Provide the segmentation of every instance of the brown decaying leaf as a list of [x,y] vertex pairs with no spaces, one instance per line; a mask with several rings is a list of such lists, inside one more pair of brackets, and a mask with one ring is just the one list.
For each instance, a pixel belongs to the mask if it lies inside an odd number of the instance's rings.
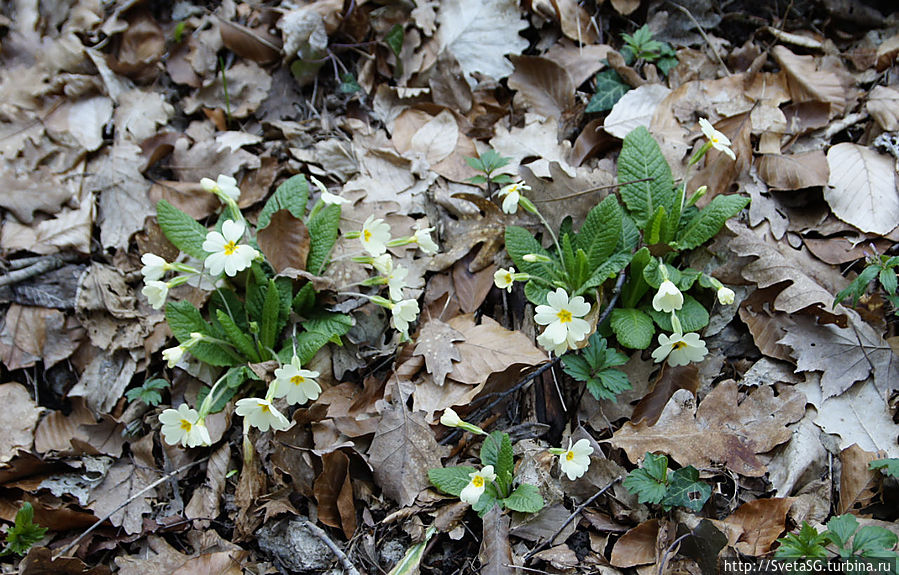
[[34,436],[34,428],[43,409],[37,406],[24,386],[18,383],[5,383],[0,385],[0,405],[4,405],[4,409],[0,411],[0,428],[3,432],[0,436],[0,463],[4,463],[12,459],[18,449],[27,451],[31,449]]
[[803,188],[826,186],[830,173],[826,157],[821,149],[797,154],[764,154],[758,161],[758,171],[759,175],[771,189],[784,190],[795,190]]
[[867,451],[884,451],[889,458],[899,458],[899,447],[896,440],[899,435],[899,426],[893,420],[892,409],[885,399],[886,395],[875,386],[870,379],[857,383],[840,395],[821,400],[821,395],[816,398],[816,407],[819,412],[814,422],[826,432],[840,437],[839,447],[843,449],[855,443]]
[[796,324],[779,342],[792,348],[797,365],[797,371],[822,371],[821,386],[825,398],[842,393],[855,382],[865,379],[873,372],[874,384],[882,393],[887,394],[899,385],[899,356],[895,355],[880,333],[865,322],[852,310],[846,310],[851,321],[849,327],[843,328],[832,325],[817,325],[812,318],[804,317],[795,317]]
[[326,525],[341,529],[348,540],[351,539],[356,529],[356,519],[349,463],[349,458],[343,451],[337,450],[322,455],[322,472],[315,481],[313,489],[315,498],[319,505],[319,520]]
[[723,525],[728,536],[728,544],[744,555],[756,557],[768,554],[772,545],[786,528],[785,523],[786,515],[796,498],[770,498],[759,499],[745,503],[738,508],[728,517],[719,523]]
[[644,522],[631,529],[616,542],[612,550],[610,561],[612,565],[623,568],[654,563],[656,559],[656,544],[659,533],[660,520],[654,519]]
[[[493,276],[496,268],[493,264],[476,272],[471,272],[468,267],[472,257],[467,257],[454,263],[452,270],[452,276],[455,299],[458,303],[463,313],[473,313],[479,308],[494,285]],[[445,317],[451,317],[457,314],[452,314]]]
[[166,38],[162,29],[149,12],[145,11],[139,11],[129,14],[127,26],[124,31],[119,48],[114,58],[109,59],[110,68],[120,74],[143,80],[151,79],[158,73],[153,65],[162,55],[165,51]]
[[554,61],[536,56],[514,56],[510,57],[516,69],[508,80],[509,87],[518,92],[515,97],[521,107],[546,118],[561,118],[573,105],[575,101],[573,81],[567,71]]
[[155,181],[149,191],[149,197],[154,204],[163,198],[195,219],[202,220],[215,212],[221,205],[220,200],[214,195],[202,189],[198,182],[182,182],[163,180]]
[[67,317],[59,310],[35,307],[27,307],[13,304],[7,310],[0,329],[0,360],[9,371],[33,366],[38,360],[43,360],[46,368],[69,356],[77,348],[77,342],[70,339],[71,334],[63,328]]
[[[712,148],[706,153],[704,166],[696,175],[691,178],[687,188],[688,193],[704,185],[708,186],[708,191],[699,201],[697,205],[704,206],[717,195],[727,193],[740,174],[748,170],[752,162],[753,151],[750,139],[752,128],[750,113],[744,113],[735,116],[723,119],[715,124],[716,129],[725,134],[732,142],[732,149],[736,156],[736,160],[732,160],[729,156]],[[704,144],[705,138],[700,138],[695,145],[700,146]]]
[[114,558],[119,569],[117,573],[121,575],[239,575],[243,572],[241,564],[249,552],[238,549],[229,549],[227,543],[223,542],[209,546],[208,549],[216,550],[205,554],[206,546],[199,544],[194,546],[201,554],[193,556],[185,554],[172,547],[162,537],[151,535],[147,538],[147,549],[137,555],[126,555]]
[[[91,493],[91,502],[87,505],[98,517],[102,517],[116,509],[137,493],[159,478],[152,453],[153,447],[153,434],[148,434],[138,441],[130,443],[134,454],[134,462],[124,459],[117,460],[109,469],[105,478]],[[152,507],[148,501],[156,496],[156,488],[145,492],[111,515],[110,520],[114,526],[122,526],[127,534],[141,533],[144,515],[152,511]]]
[[786,335],[788,330],[794,323],[788,314],[777,312],[770,309],[774,299],[783,288],[783,284],[776,284],[770,287],[755,290],[749,297],[740,304],[739,313],[740,318],[747,326],[757,347],[766,356],[787,361],[793,361],[789,347],[778,342]]
[[429,486],[427,475],[428,468],[443,467],[440,458],[448,449],[438,445],[433,434],[420,412],[410,413],[402,403],[388,403],[381,401],[381,419],[368,451],[369,463],[373,470],[375,480],[385,494],[403,506],[407,506],[413,503],[419,492]]
[[214,451],[207,462],[206,477],[204,483],[195,490],[184,510],[185,518],[195,519],[194,524],[198,529],[208,528],[209,524],[207,518],[218,517],[221,501],[225,486],[226,475],[229,471],[231,456],[231,446],[226,442]]
[[837,306],[836,312],[830,312],[836,294],[849,283],[837,270],[813,258],[804,249],[796,250],[784,242],[774,243],[768,239],[767,228],[764,224],[753,231],[733,219],[725,225],[738,236],[729,243],[729,250],[741,256],[755,256],[759,259],[743,267],[742,274],[745,279],[756,283],[762,288],[785,282],[791,283],[774,298],[773,309],[793,314],[808,307],[823,322],[832,322],[844,327],[848,324],[842,306]]
[[234,502],[237,508],[235,520],[235,541],[241,541],[249,539],[262,522],[262,518],[257,508],[257,499],[266,492],[268,481],[262,469],[258,453],[250,459],[244,458],[243,464],[235,494]]
[[844,142],[832,146],[827,153],[827,161],[830,168],[829,185],[824,188],[824,198],[835,216],[865,232],[885,235],[895,228],[899,219],[899,192],[894,159],[885,154],[881,154],[871,148],[852,143]]
[[708,468],[714,463],[724,464],[733,471],[751,477],[761,477],[767,469],[757,456],[790,439],[792,433],[785,426],[803,417],[805,410],[805,396],[787,387],[776,399],[771,386],[757,388],[740,403],[735,381],[727,380],[717,385],[700,403],[698,409],[692,394],[686,390],[677,391],[666,406],[655,425],[625,423],[609,441],[616,447],[624,449],[631,461],[636,463],[648,451],[660,451],[668,454],[680,464]]
[[478,557],[480,561],[480,573],[487,575],[514,575],[515,571],[509,537],[510,518],[497,506],[496,506],[483,517],[482,539]]
[[111,573],[109,567],[102,565],[90,567],[78,558],[70,557],[62,557],[54,560],[50,549],[43,547],[32,547],[19,565],[19,575],[107,575]]
[[650,426],[655,424],[673,394],[680,389],[686,389],[695,396],[699,385],[699,373],[697,367],[693,364],[674,367],[663,365],[662,371],[654,384],[653,389],[641,399],[634,408],[630,421],[635,424],[643,422]]
[[847,104],[846,89],[842,84],[838,75],[834,72],[820,69],[813,56],[798,56],[782,45],[772,47],[771,54],[786,73],[791,96],[794,102],[820,101],[831,104],[831,116],[842,112]]
[[92,161],[88,167],[90,175],[86,180],[87,190],[99,192],[98,216],[101,241],[104,247],[127,248],[131,235],[143,228],[143,223],[146,216],[155,212],[148,196],[150,182],[143,177],[139,170],[141,163],[141,149],[135,144],[120,141]]
[[413,355],[424,357],[428,373],[432,374],[435,384],[442,386],[448,373],[453,372],[453,362],[458,362],[462,360],[462,356],[453,342],[464,341],[465,337],[447,324],[437,319],[430,319],[420,329]]
[[258,231],[257,238],[260,249],[272,265],[276,273],[280,273],[289,268],[300,270],[306,270],[306,261],[310,247],[310,237],[304,222],[294,216],[287,210],[280,210],[272,215],[270,225]]
[[513,365],[533,366],[547,361],[546,355],[533,344],[530,339],[520,332],[508,330],[492,319],[484,315],[481,325],[476,325],[473,313],[449,319],[449,326],[461,333],[465,341],[458,343],[456,347],[462,358],[454,367],[449,377],[462,383],[473,384],[483,383],[491,373],[500,372]]
[[576,229],[589,211],[605,197],[616,182],[614,174],[606,169],[600,168],[589,170],[583,168],[578,170],[573,177],[557,162],[551,162],[548,167],[550,178],[540,178],[526,165],[520,169],[521,176],[532,189],[526,194],[537,206],[549,225],[558,230],[563,220],[572,215]]
[[96,423],[95,419],[85,404],[83,398],[73,398],[71,411],[67,416],[61,411],[53,411],[41,420],[35,431],[34,444],[35,451],[40,454],[45,454],[51,451],[63,453],[68,453],[72,449],[70,440],[78,435],[79,426]]
[[838,513],[845,514],[857,507],[861,508],[867,506],[874,497],[874,491],[879,473],[869,469],[868,464],[872,461],[879,458],[878,454],[864,450],[855,443],[840,452],[839,456],[841,464],[840,479]]
[[[228,90],[231,104],[230,115],[235,118],[243,118],[255,111],[266,97],[271,86],[271,75],[254,62],[239,61],[226,71]],[[192,114],[204,107],[212,109],[225,109],[225,102],[222,75],[218,74],[213,82],[199,89],[191,96],[186,97],[182,101],[185,113]]]
[[219,21],[219,30],[224,46],[242,57],[264,64],[278,59],[281,54],[281,43],[280,39],[267,33],[264,28],[255,29],[249,28],[238,23],[226,21]]

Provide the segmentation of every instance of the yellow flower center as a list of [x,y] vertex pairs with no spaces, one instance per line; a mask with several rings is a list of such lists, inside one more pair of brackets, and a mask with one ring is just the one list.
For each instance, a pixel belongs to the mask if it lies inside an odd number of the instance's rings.
[[571,312],[565,309],[561,309],[557,314],[558,319],[562,323],[567,323],[572,321],[572,316]]
[[237,246],[235,242],[232,241],[225,244],[224,249],[224,253],[229,256],[233,254],[237,250]]
[[290,378],[291,383],[295,385],[299,385],[303,383],[306,379],[302,376],[300,375],[296,375]]
[[270,406],[267,404],[261,404],[261,411],[265,413],[269,413],[271,410],[270,411]]
[[186,432],[190,432],[191,428],[192,430],[192,425],[190,421],[183,419],[182,419],[180,424],[180,428]]
[[688,346],[687,342],[681,341],[677,341],[679,342],[674,343],[672,349],[675,350],[681,349]]
[[371,231],[367,230],[363,230],[363,238],[365,242],[367,242],[371,240],[372,235]]
[[476,475],[472,480],[472,485],[473,485],[478,488],[483,487],[484,485],[484,479],[482,476]]
[[574,451],[568,451],[565,456],[566,460],[569,461],[573,460],[573,459],[575,455],[573,452]]
[[509,284],[513,283],[513,281],[512,274],[507,272],[504,277],[504,281]]

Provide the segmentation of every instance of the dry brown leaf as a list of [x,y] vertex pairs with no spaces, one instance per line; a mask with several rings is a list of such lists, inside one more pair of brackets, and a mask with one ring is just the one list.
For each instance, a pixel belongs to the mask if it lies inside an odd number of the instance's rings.
[[219,21],[219,30],[224,46],[240,56],[262,64],[270,63],[278,59],[281,54],[281,40],[267,32],[266,28],[262,27],[254,29],[247,27],[235,22]]
[[651,391],[644,396],[634,407],[630,422],[637,424],[643,422],[649,425],[654,425],[658,420],[662,412],[675,392],[682,389],[688,390],[695,398],[699,385],[699,371],[694,364],[674,367],[664,366],[653,386]]
[[636,463],[648,451],[661,451],[668,454],[680,464],[706,468],[716,463],[723,464],[735,472],[752,477],[761,477],[766,471],[766,467],[757,456],[790,439],[791,433],[785,426],[800,419],[805,411],[805,396],[791,389],[786,389],[776,399],[771,386],[757,388],[740,403],[736,385],[731,379],[717,385],[700,403],[698,409],[692,394],[686,390],[679,390],[674,394],[655,425],[627,423],[615,433],[610,441],[614,446],[624,449],[631,461]]
[[5,383],[0,385],[0,405],[4,405],[4,409],[0,411],[0,428],[3,432],[0,436],[0,464],[4,464],[12,459],[16,452],[21,449],[26,451],[30,450],[34,439],[34,428],[43,409],[36,405],[27,389],[19,383]]
[[0,321],[0,360],[10,371],[32,366],[38,361],[43,360],[45,369],[66,358],[77,348],[78,342],[70,338],[72,334],[65,330],[66,317],[60,310],[21,306],[13,303],[7,310],[5,315]]
[[211,138],[201,140],[190,146],[189,138],[179,138],[175,143],[171,158],[173,170],[180,180],[184,182],[197,182],[204,177],[210,177],[214,174],[221,174],[235,177],[242,168],[252,170],[260,167],[261,162],[258,156],[241,149],[233,152],[228,147],[221,147],[217,141]]
[[856,384],[840,395],[824,399],[819,395],[814,403],[819,412],[814,422],[826,432],[840,437],[839,445],[842,450],[855,443],[865,451],[884,452],[890,458],[899,458],[899,445],[896,440],[899,435],[899,426],[892,420],[892,411],[883,394],[870,379]]
[[660,104],[672,91],[668,88],[660,84],[644,84],[624,94],[613,107],[603,123],[604,130],[610,134],[620,139],[624,139],[630,132],[638,127],[649,127],[655,113]]
[[43,547],[32,547],[25,558],[20,562],[18,573],[22,575],[109,575],[111,572],[108,566],[102,565],[90,567],[76,557],[62,557],[54,560],[50,549]]
[[507,173],[517,177],[518,167],[525,158],[538,158],[537,160],[526,164],[537,177],[546,178],[552,176],[549,167],[550,162],[558,162],[563,171],[572,178],[576,175],[575,169],[567,161],[572,145],[566,140],[559,142],[558,133],[559,128],[557,120],[551,118],[544,121],[538,116],[526,115],[525,126],[520,128],[516,127],[508,129],[501,124],[496,126],[495,135],[490,141],[490,146],[504,157],[510,158],[510,163],[500,169],[495,173]]
[[347,539],[351,539],[356,529],[356,516],[350,472],[350,459],[342,450],[336,450],[322,455],[322,472],[315,481],[313,490],[315,498],[319,506],[319,520],[326,525],[341,529]]
[[476,157],[478,154],[473,141],[460,130],[459,122],[448,108],[443,110],[434,116],[418,109],[408,109],[400,114],[394,122],[391,140],[397,151],[410,157],[416,152],[427,160],[430,170],[452,181],[463,182],[478,173],[465,162],[466,157]]
[[767,465],[769,470],[768,479],[775,491],[775,496],[782,497],[803,491],[807,487],[809,478],[821,477],[825,474],[828,464],[828,454],[821,441],[821,429],[814,424],[816,412],[813,408],[807,407],[805,415],[800,422],[791,426],[792,438],[784,447],[776,449]]
[[510,518],[504,514],[499,506],[495,506],[483,517],[482,540],[478,555],[480,563],[479,573],[487,575],[514,575],[515,572],[509,535]]
[[218,517],[225,487],[226,477],[229,471],[231,457],[230,445],[226,442],[211,454],[207,463],[206,476],[204,484],[197,487],[184,509],[185,518],[194,519],[194,525],[199,529],[208,528],[209,524],[207,518]]
[[850,237],[835,237],[821,238],[803,237],[803,243],[815,257],[831,265],[839,265],[865,258],[867,254],[871,252],[871,245],[879,253],[885,253],[892,245],[892,241],[882,238],[874,239],[869,236],[872,241],[860,243],[850,235]]
[[75,147],[79,146],[90,152],[96,151],[103,145],[103,131],[113,114],[113,101],[105,96],[96,96],[85,99],[63,104],[51,113],[43,122],[48,134],[61,143]]
[[757,283],[760,289],[784,282],[790,282],[774,299],[772,309],[792,314],[808,308],[821,320],[845,326],[848,321],[841,306],[836,307],[836,313],[830,311],[836,294],[849,283],[836,269],[811,257],[805,249],[796,250],[784,242],[774,243],[768,239],[767,225],[762,225],[753,230],[734,220],[730,220],[726,226],[738,236],[729,243],[729,250],[741,256],[755,256],[759,258],[742,269],[744,279]]
[[796,154],[764,154],[758,161],[758,173],[761,178],[771,189],[780,190],[796,190],[809,187],[826,186],[830,175],[827,159],[821,149],[808,152]]
[[757,347],[766,356],[786,361],[793,361],[789,347],[778,343],[795,323],[788,314],[772,311],[771,306],[773,300],[782,288],[783,284],[776,284],[769,288],[757,289],[745,300],[741,304],[738,312],[741,319],[747,326]]
[[369,463],[373,470],[375,480],[386,496],[396,501],[402,506],[407,506],[413,503],[419,492],[429,486],[427,475],[428,468],[442,467],[441,457],[448,449],[438,445],[433,434],[420,412],[408,412],[402,402],[388,403],[383,401],[379,403],[381,410],[381,419],[368,451]]
[[[119,569],[118,574],[125,575],[239,575],[243,572],[241,564],[247,555],[246,551],[235,549],[220,550],[195,556],[184,554],[172,547],[162,537],[151,535],[147,538],[145,550],[137,555],[126,555],[114,558]],[[225,545],[217,544],[210,547],[210,549],[220,549]],[[203,546],[194,545],[199,551]]]
[[540,178],[527,166],[520,168],[521,175],[532,190],[526,194],[538,207],[550,226],[558,230],[564,218],[571,216],[576,228],[583,221],[589,211],[604,198],[616,183],[615,175],[610,171],[601,167],[594,169],[578,168],[572,178],[558,162],[550,162],[549,167],[550,178]]
[[53,411],[41,420],[35,431],[34,444],[35,451],[40,454],[45,454],[52,451],[62,453],[70,452],[72,448],[71,441],[77,434],[81,425],[94,424],[96,421],[82,399],[72,399],[72,411],[67,416],[61,411]]
[[628,15],[635,11],[640,5],[641,0],[612,0],[612,5],[617,12],[622,15]]
[[437,385],[442,386],[447,375],[453,371],[453,362],[458,362],[462,360],[461,354],[453,342],[465,341],[463,334],[438,319],[430,319],[422,326],[416,341],[416,346],[413,355],[424,357],[428,373],[432,374],[434,381]]
[[508,330],[487,316],[482,317],[482,324],[476,325],[473,313],[453,318],[447,322],[451,328],[458,331],[466,339],[455,346],[461,355],[461,361],[455,365],[449,377],[462,383],[473,384],[483,383],[491,373],[500,372],[513,365],[533,366],[545,362],[547,358],[544,352],[540,350],[522,333]]
[[790,347],[796,360],[797,371],[822,371],[821,388],[825,398],[841,394],[858,381],[865,380],[872,373],[875,386],[882,392],[886,394],[899,386],[899,359],[878,331],[862,320],[854,310],[846,310],[851,322],[848,327],[842,328],[832,325],[819,325],[810,317],[794,317],[795,324],[779,342]]
[[[463,313],[474,313],[481,305],[494,285],[493,277],[496,267],[492,265],[474,273],[467,269],[471,260],[467,257],[456,262],[452,269],[452,286],[454,290],[453,294]],[[458,314],[443,314],[448,318]]]
[[98,215],[101,241],[104,247],[127,248],[131,235],[143,228],[145,216],[154,214],[154,208],[149,199],[150,182],[143,177],[139,170],[141,163],[141,148],[132,143],[122,141],[106,149],[103,154],[91,162],[88,168],[90,175],[86,180],[86,189],[99,192]]
[[[142,490],[159,478],[152,453],[153,445],[153,434],[148,434],[139,441],[131,444],[135,457],[134,463],[124,458],[117,461],[109,469],[103,481],[93,489],[91,496],[92,501],[87,505],[98,517],[102,517],[116,509]],[[153,510],[148,500],[156,497],[156,488],[148,490],[111,515],[110,520],[114,525],[123,527],[127,534],[141,533],[143,524],[143,515]]]
[[113,352],[99,350],[85,368],[77,384],[68,392],[69,396],[84,398],[89,408],[95,413],[108,413],[121,398],[135,373],[137,367],[136,362],[128,352],[124,350]]
[[785,523],[786,515],[796,498],[768,498],[751,501],[743,504],[728,517],[719,523],[723,525],[728,536],[728,544],[744,555],[756,557],[768,554],[772,545],[786,528]]
[[654,563],[656,559],[656,544],[660,527],[658,518],[644,522],[631,529],[616,542],[612,550],[610,561],[612,565],[623,568]]
[[578,87],[585,81],[591,78],[599,71],[605,67],[604,60],[612,48],[607,44],[579,46],[566,40],[560,40],[552,45],[543,57],[556,63],[569,73],[574,87]]
[[306,261],[310,247],[310,236],[305,224],[302,220],[292,215],[289,210],[279,210],[272,215],[270,223],[267,227],[257,232],[257,239],[260,249],[272,265],[276,273],[280,273],[289,268],[300,270],[306,270]]
[[[55,217],[26,226],[8,218],[3,224],[0,247],[9,251],[25,250],[38,254],[50,254],[65,250],[72,250],[88,255],[91,251],[92,225],[94,221],[94,195],[83,186],[78,198],[79,207],[75,209],[62,209]],[[81,181],[81,175],[73,172],[74,179]],[[80,163],[78,172],[83,171],[84,163]]]
[[[254,62],[239,61],[226,71],[228,92],[231,104],[230,115],[235,118],[245,118],[257,109],[268,94],[272,81],[271,75]],[[213,81],[182,100],[184,111],[189,114],[199,111],[201,107],[225,110],[225,100],[222,74],[216,74]]]
[[840,79],[836,73],[820,68],[813,56],[804,56],[796,55],[787,48],[781,45],[772,47],[771,54],[787,75],[790,94],[793,102],[802,102],[813,101],[828,102],[831,106],[831,116],[840,113],[845,109],[847,102],[847,92]]
[[31,224],[34,220],[34,212],[42,212],[48,214],[57,214],[67,203],[77,203],[78,192],[77,185],[72,182],[79,178],[65,178],[53,173],[44,166],[23,175],[3,165],[0,169],[0,206],[13,214],[17,220],[25,224]]
[[124,93],[120,96],[118,105],[115,111],[114,120],[118,137],[128,139],[139,144],[156,134],[159,126],[165,126],[174,114],[174,107],[166,101],[163,95],[159,93],[134,89]]
[[512,56],[511,59],[515,67],[514,73],[508,79],[509,87],[518,92],[514,98],[521,108],[548,118],[560,119],[575,103],[575,87],[571,78],[567,71],[554,61],[536,56]]
[[840,477],[838,513],[845,514],[857,507],[862,508],[870,504],[875,495],[874,491],[879,474],[869,469],[868,464],[872,461],[879,458],[878,454],[864,450],[855,443],[841,451],[839,455],[841,466]]
[[881,129],[885,131],[896,131],[899,127],[899,90],[892,87],[877,85],[871,91],[868,95],[866,106],[869,113],[877,122]]

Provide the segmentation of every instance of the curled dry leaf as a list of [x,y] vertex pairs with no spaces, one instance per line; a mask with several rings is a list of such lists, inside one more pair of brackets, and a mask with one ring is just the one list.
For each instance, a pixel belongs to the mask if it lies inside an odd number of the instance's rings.
[[297,270],[305,270],[307,257],[310,249],[310,238],[309,233],[303,221],[291,214],[289,210],[279,210],[272,215],[269,225],[257,232],[257,239],[260,249],[272,265],[276,273],[280,273],[289,268]]
[[343,451],[337,450],[322,455],[323,470],[314,483],[314,496],[319,505],[319,520],[326,525],[341,529],[348,540],[351,539],[356,529],[356,516],[350,470],[350,459]]
[[511,575],[515,573],[511,547],[509,539],[509,528],[511,520],[508,515],[504,514],[501,508],[496,506],[483,517],[483,535],[478,556],[481,564],[479,572],[488,575]]
[[875,490],[879,473],[871,470],[868,465],[872,461],[879,458],[878,454],[864,450],[855,443],[840,451],[839,458],[841,463],[838,512],[840,514],[848,513],[857,507],[865,507],[871,502],[875,495]]
[[520,364],[524,367],[537,365],[547,360],[545,353],[534,346],[530,339],[520,332],[508,330],[487,316],[482,317],[482,324],[476,325],[473,313],[451,318],[448,325],[462,335],[465,339],[457,344],[456,348],[461,356],[459,363],[455,364],[449,377],[456,381],[469,384],[482,384],[491,373],[500,372],[515,364]]
[[881,129],[885,131],[896,131],[899,127],[899,90],[891,87],[876,85],[869,94],[866,106],[869,113],[877,122]]
[[416,341],[416,346],[413,355],[424,357],[428,373],[432,374],[434,381],[437,385],[442,386],[448,373],[453,372],[453,362],[458,362],[462,360],[461,354],[453,343],[466,340],[464,335],[438,319],[430,319],[422,326]]
[[802,102],[813,101],[826,102],[831,105],[831,116],[840,113],[845,109],[847,102],[847,91],[841,82],[840,78],[835,72],[824,69],[817,64],[813,56],[804,56],[796,55],[787,48],[781,45],[772,47],[771,53],[774,58],[783,69],[787,77],[789,90],[793,102]]
[[706,469],[715,463],[723,464],[733,471],[750,477],[761,477],[767,468],[757,456],[790,439],[792,432],[785,426],[802,418],[805,411],[805,396],[795,390],[786,389],[776,398],[770,386],[757,388],[740,403],[735,382],[728,380],[719,384],[704,398],[697,409],[692,393],[687,390],[680,390],[674,393],[655,425],[627,423],[615,433],[610,443],[625,450],[630,460],[636,463],[648,451],[665,452],[683,466],[692,465]]
[[728,517],[719,523],[728,536],[728,544],[744,555],[756,557],[768,554],[772,545],[786,528],[785,522],[787,513],[796,498],[770,498],[750,501],[741,505]]
[[649,564],[656,561],[657,544],[660,528],[660,520],[654,519],[644,522],[631,529],[618,540],[613,548],[610,561],[612,565],[623,568]]
[[559,119],[575,102],[573,81],[567,71],[555,62],[546,58],[534,56],[511,56],[516,71],[508,78],[509,87],[518,91],[516,98],[522,108],[547,118]]
[[660,84],[646,84],[625,93],[612,108],[603,125],[605,131],[614,136],[623,139],[634,129],[641,126],[648,128],[659,105],[672,91],[668,88]]
[[765,154],[758,161],[758,173],[761,178],[771,189],[780,190],[796,190],[809,187],[826,186],[830,175],[827,159],[821,149],[808,152],[796,154]]
[[34,439],[34,428],[43,409],[36,405],[27,389],[23,385],[16,383],[5,383],[0,385],[0,403],[5,407],[0,412],[0,428],[3,432],[0,436],[0,464],[4,464],[13,458],[16,452],[21,449],[26,451],[30,450]]

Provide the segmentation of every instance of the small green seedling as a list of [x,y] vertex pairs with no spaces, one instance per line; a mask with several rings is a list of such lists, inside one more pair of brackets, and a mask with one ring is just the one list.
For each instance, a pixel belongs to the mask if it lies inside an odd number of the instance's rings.
[[676,506],[680,506],[694,512],[700,511],[711,494],[711,486],[699,480],[699,471],[691,465],[672,471],[668,470],[668,461],[665,455],[657,455],[647,452],[641,467],[629,473],[623,482],[624,487],[637,496],[640,503],[660,504],[666,511]]
[[16,515],[13,527],[8,530],[6,538],[7,543],[0,555],[7,555],[11,554],[24,555],[36,543],[42,539],[47,531],[47,529],[33,522],[34,510],[30,502],[26,502],[18,511]]

